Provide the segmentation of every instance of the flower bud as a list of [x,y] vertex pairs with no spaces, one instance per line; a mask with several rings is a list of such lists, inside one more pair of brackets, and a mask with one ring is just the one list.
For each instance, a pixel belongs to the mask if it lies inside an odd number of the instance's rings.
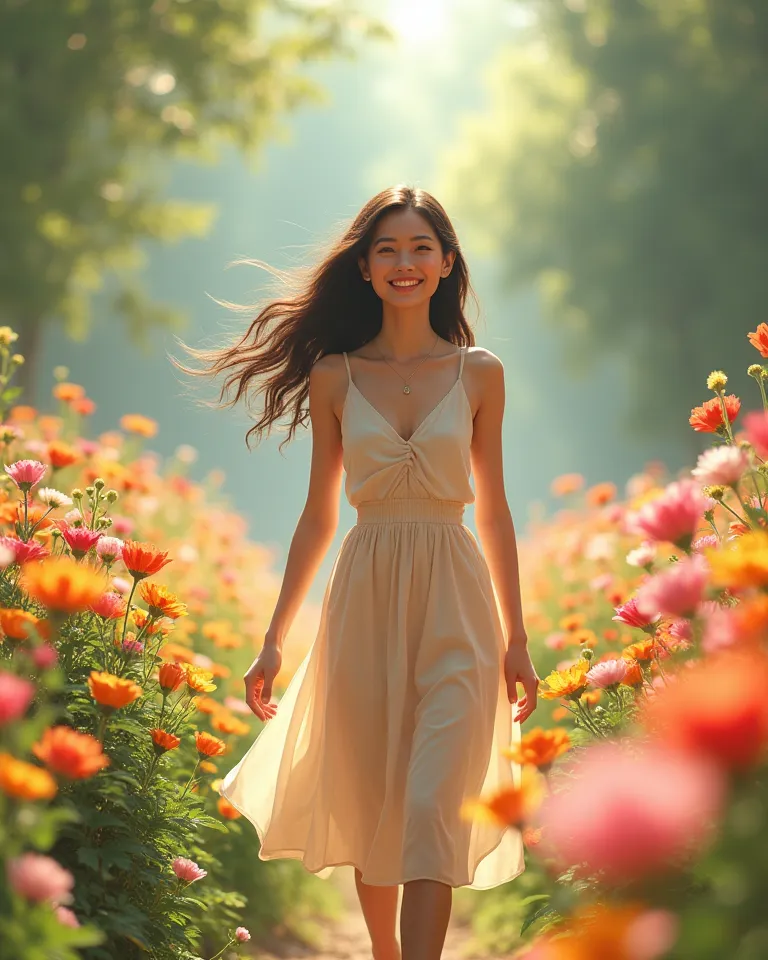
[[707,379],[707,387],[715,393],[720,394],[724,392],[728,379],[727,375],[721,370],[711,372]]
[[90,485],[86,487],[85,492],[88,497],[93,497],[95,490],[94,486]]
[[761,364],[754,363],[750,365],[747,369],[747,374],[751,377],[756,379],[760,377],[762,373],[763,369]]
[[71,498],[74,500],[81,500],[83,497],[83,491],[78,488],[76,488],[71,491]]
[[20,354],[14,354],[11,358],[11,364],[15,366],[20,366],[24,364],[25,360],[24,356]]
[[113,504],[119,499],[119,495],[117,491],[110,489],[106,494],[106,499],[108,503]]
[[593,659],[594,654],[593,650],[589,647],[586,646],[581,648],[581,659],[582,659],[588,662]]
[[768,379],[768,370],[764,367],[761,368],[761,373],[760,375],[762,380],[764,380]]
[[100,478],[95,478],[93,485],[96,490],[100,491],[106,486],[104,479]]
[[18,334],[8,326],[2,326],[0,329],[0,346],[5,347],[9,346],[10,344],[18,339]]
[[704,493],[708,496],[718,501],[722,501],[725,494],[725,489],[724,485],[719,484],[715,485],[711,485],[704,487]]
[[58,381],[63,381],[68,379],[70,371],[69,368],[64,365],[57,365],[53,370],[53,374],[54,378]]

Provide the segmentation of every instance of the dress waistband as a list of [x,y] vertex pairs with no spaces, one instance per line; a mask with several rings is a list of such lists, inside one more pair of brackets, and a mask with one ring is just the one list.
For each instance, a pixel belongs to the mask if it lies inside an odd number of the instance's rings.
[[425,498],[391,498],[383,500],[361,502],[357,508],[357,524],[411,522],[417,521],[462,524],[465,504],[461,501]]

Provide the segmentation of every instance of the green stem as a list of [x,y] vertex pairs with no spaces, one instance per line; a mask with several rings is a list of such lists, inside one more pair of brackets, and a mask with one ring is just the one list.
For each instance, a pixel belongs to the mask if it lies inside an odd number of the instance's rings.
[[200,763],[200,757],[199,754],[197,760],[189,779],[186,784],[182,793],[179,798],[180,800],[184,798],[192,782],[197,771],[198,767]]
[[723,421],[726,431],[731,443],[735,443],[724,398],[724,394],[722,391],[718,394],[723,414]]
[[764,411],[768,411],[768,400],[763,382],[761,376],[756,378],[760,391],[762,399],[763,407]]
[[130,610],[132,600],[138,581],[134,578],[130,594],[126,606],[125,617],[124,615],[121,643],[125,638],[127,630],[127,622]]
[[721,499],[720,503],[723,507],[734,515],[740,523],[749,526],[749,521],[743,518],[735,511],[723,501]]
[[236,938],[229,940],[217,953],[210,958],[210,960],[217,960],[217,958],[221,957],[225,950],[236,942]]

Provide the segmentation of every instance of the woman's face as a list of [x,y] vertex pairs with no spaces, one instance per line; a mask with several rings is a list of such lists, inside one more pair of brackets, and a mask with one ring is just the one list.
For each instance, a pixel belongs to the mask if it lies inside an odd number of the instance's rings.
[[375,291],[382,300],[395,306],[413,306],[430,299],[437,289],[441,279],[450,274],[455,258],[455,251],[449,251],[444,255],[438,238],[429,221],[412,208],[404,210],[396,210],[382,217],[375,228],[367,261],[361,257],[359,263],[363,277],[371,282]]

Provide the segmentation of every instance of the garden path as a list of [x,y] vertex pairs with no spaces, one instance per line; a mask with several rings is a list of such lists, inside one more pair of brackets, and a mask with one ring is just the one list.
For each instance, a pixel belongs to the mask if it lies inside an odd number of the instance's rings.
[[[324,945],[319,953],[314,949],[296,944],[282,943],[273,945],[270,950],[258,950],[254,952],[254,960],[326,960],[371,960],[370,939],[356,898],[353,869],[339,868],[336,872],[339,887],[343,893],[347,908],[342,917],[336,922],[330,924],[325,932]],[[449,925],[442,960],[500,960],[508,959],[468,951],[472,933],[469,928],[458,920],[454,911]]]

